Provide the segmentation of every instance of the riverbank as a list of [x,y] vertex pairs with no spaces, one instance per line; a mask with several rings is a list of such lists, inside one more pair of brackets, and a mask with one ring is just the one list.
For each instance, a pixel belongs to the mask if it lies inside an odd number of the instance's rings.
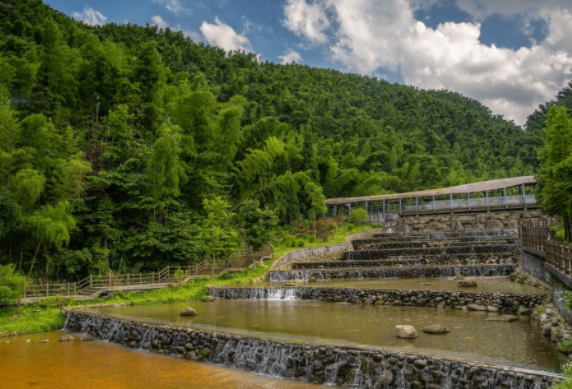
[[[223,273],[212,280],[208,277],[195,279],[182,286],[175,286],[164,289],[159,289],[142,292],[116,292],[105,298],[101,298],[85,301],[78,301],[72,298],[54,297],[20,307],[8,307],[0,308],[0,338],[21,334],[29,334],[49,331],[62,328],[65,319],[61,312],[61,307],[74,307],[88,305],[114,304],[127,303],[133,305],[170,303],[202,299],[208,292],[207,286],[213,286],[245,284],[260,280],[271,267],[274,261],[289,251],[296,250],[299,246],[291,247],[277,243],[272,245],[275,254],[274,258],[264,261],[264,266],[256,264],[252,267],[236,273]],[[327,242],[317,241],[312,242],[305,240],[303,247],[327,246],[337,244],[344,241],[348,236],[371,230],[372,226],[355,226],[348,223],[339,227],[335,234],[330,237]]]

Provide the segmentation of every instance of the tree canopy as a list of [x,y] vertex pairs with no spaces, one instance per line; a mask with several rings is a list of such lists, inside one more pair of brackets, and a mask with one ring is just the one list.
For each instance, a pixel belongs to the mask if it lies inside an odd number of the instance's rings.
[[[542,127],[532,125],[542,120],[531,118],[526,132],[476,101],[450,91],[423,90],[370,77],[299,65],[280,65],[258,59],[253,53],[230,52],[193,41],[182,33],[153,26],[120,25],[86,26],[36,0],[7,0],[0,3],[0,153],[0,263],[16,263],[22,272],[58,280],[106,271],[153,271],[168,265],[188,265],[212,255],[229,255],[240,237],[259,246],[266,226],[283,225],[323,216],[325,197],[344,197],[419,190],[533,173],[538,166],[535,150],[542,145]],[[213,221],[212,201],[228,204],[227,210],[255,212],[253,217]],[[207,244],[217,239],[216,254]],[[218,229],[216,234],[205,232],[209,228]]]

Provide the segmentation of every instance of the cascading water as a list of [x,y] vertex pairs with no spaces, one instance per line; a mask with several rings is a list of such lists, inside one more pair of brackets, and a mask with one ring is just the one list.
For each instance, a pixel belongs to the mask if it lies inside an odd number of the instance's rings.
[[417,380],[416,387],[448,389],[462,389],[466,387],[489,389],[500,387],[519,389],[546,389],[551,383],[552,377],[541,372],[529,372],[525,375],[512,372],[507,368],[495,368],[430,357],[422,357],[391,352],[307,344],[302,345],[248,337],[181,328],[149,325],[75,312],[70,312],[66,321],[66,329],[74,331],[80,330],[96,334],[99,338],[121,343],[129,341],[132,346],[194,359],[204,359],[211,362],[266,375],[304,380],[331,385],[342,385],[354,388],[410,389],[413,381]]

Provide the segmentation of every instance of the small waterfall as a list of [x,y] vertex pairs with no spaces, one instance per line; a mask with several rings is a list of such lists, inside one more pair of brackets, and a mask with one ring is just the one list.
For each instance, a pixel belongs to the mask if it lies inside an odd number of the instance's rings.
[[347,355],[340,353],[336,354],[334,363],[326,367],[326,385],[333,386],[337,384],[337,380],[340,369],[347,364],[348,360]]
[[351,388],[408,389],[413,388],[413,379],[418,380],[415,387],[450,389],[478,388],[487,389],[503,388],[518,389],[546,389],[551,383],[552,377],[542,372],[529,372],[525,374],[518,374],[510,368],[478,365],[432,357],[424,357],[393,352],[308,344],[303,345],[236,335],[173,327],[150,325],[71,311],[65,327],[72,331],[88,331],[103,339],[108,339],[117,343],[125,343],[127,339],[140,339],[140,349],[145,349],[203,360],[259,374],[309,381],[333,386],[340,385]]

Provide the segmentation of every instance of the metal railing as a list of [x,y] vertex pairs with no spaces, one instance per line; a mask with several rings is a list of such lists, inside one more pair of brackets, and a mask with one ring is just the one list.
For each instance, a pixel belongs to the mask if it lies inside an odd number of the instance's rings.
[[175,281],[175,272],[180,269],[187,271],[187,277],[191,276],[195,276],[214,265],[217,268],[223,268],[239,267],[244,261],[247,255],[253,254],[254,249],[252,245],[247,248],[241,249],[230,255],[227,259],[217,260],[213,262],[205,260],[195,265],[190,265],[183,267],[174,267],[168,266],[159,272],[145,273],[115,274],[111,273],[106,275],[91,275],[79,281],[72,283],[52,283],[27,285],[24,291],[23,298],[31,298],[57,296],[61,296],[68,297],[76,295],[91,288],[113,287],[132,286],[165,283]]

